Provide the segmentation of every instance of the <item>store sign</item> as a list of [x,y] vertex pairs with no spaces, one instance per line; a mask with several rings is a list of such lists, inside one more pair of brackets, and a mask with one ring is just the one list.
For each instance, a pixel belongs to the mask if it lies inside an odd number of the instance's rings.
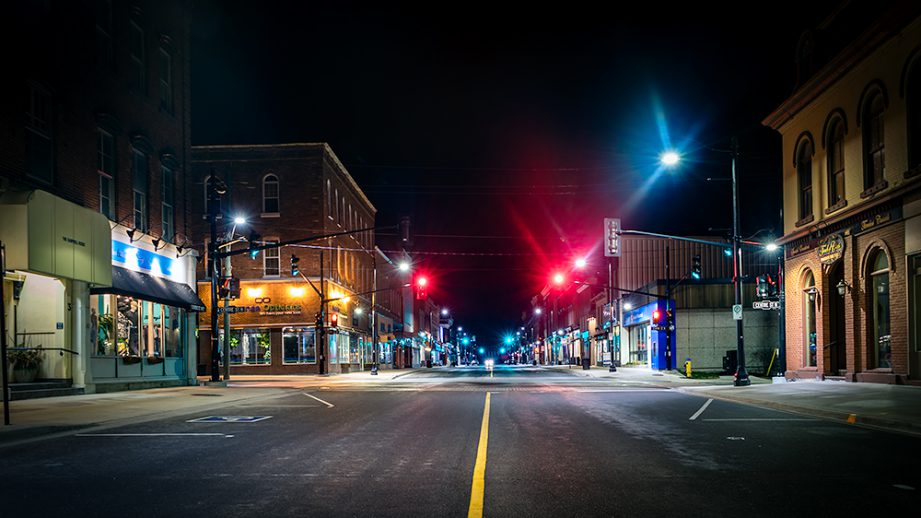
[[829,265],[834,263],[843,257],[845,246],[843,238],[840,234],[833,234],[824,238],[819,244],[818,251],[818,255],[820,262],[824,265]]
[[128,270],[151,274],[177,282],[183,283],[184,281],[179,274],[179,270],[175,259],[119,241],[112,239],[112,263]]
[[303,310],[301,305],[270,304],[262,306],[262,311],[259,312],[260,315],[267,316],[290,315],[297,315],[302,314]]

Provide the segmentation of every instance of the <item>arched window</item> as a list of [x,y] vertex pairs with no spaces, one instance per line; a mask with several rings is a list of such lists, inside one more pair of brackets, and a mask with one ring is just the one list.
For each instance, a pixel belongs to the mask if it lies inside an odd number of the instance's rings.
[[803,306],[804,310],[803,315],[804,347],[804,367],[811,367],[817,366],[817,343],[816,320],[816,302],[817,292],[814,276],[811,271],[806,273],[805,279],[803,284],[804,288],[803,293]]
[[870,96],[864,103],[863,116],[864,174],[864,188],[869,189],[878,186],[884,182],[885,172],[884,118],[885,108],[885,99],[881,92],[877,91]]
[[891,368],[890,306],[889,299],[889,263],[886,253],[882,250],[877,250],[870,267],[870,297],[872,301],[871,315],[872,319],[872,335],[870,364],[872,368]]
[[796,160],[796,167],[799,190],[799,220],[803,220],[813,215],[812,167],[813,147],[811,140],[804,138],[801,141],[797,149]]
[[268,174],[263,179],[263,213],[274,214],[279,213],[279,182],[277,177],[273,174]]
[[906,98],[907,107],[909,150],[909,169],[913,169],[921,166],[921,59],[917,59],[911,68],[907,80]]
[[844,147],[845,128],[843,120],[836,118],[831,123],[828,133],[826,146],[827,152],[828,188],[828,206],[833,207],[845,200]]

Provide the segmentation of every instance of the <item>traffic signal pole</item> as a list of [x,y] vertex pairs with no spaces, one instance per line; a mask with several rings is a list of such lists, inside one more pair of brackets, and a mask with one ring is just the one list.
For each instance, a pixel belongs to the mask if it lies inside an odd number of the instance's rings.
[[666,309],[665,313],[666,317],[665,321],[666,329],[666,370],[671,370],[672,366],[672,348],[671,315],[672,313],[670,305],[671,295],[670,270],[670,247],[666,245],[665,256],[665,270],[666,292],[665,303]]

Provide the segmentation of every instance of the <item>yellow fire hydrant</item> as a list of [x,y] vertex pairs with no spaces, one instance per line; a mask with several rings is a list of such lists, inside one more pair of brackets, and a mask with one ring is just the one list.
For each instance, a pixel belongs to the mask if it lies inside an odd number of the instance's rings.
[[690,358],[688,358],[684,364],[687,379],[692,377],[692,363]]

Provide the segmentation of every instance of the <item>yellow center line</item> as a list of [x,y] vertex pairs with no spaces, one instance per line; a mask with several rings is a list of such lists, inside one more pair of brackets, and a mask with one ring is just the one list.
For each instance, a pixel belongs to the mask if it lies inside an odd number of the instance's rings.
[[482,518],[484,505],[485,475],[488,437],[488,430],[490,403],[490,392],[486,392],[486,396],[480,436],[477,450],[477,454],[473,476],[471,496],[468,514],[468,518]]

